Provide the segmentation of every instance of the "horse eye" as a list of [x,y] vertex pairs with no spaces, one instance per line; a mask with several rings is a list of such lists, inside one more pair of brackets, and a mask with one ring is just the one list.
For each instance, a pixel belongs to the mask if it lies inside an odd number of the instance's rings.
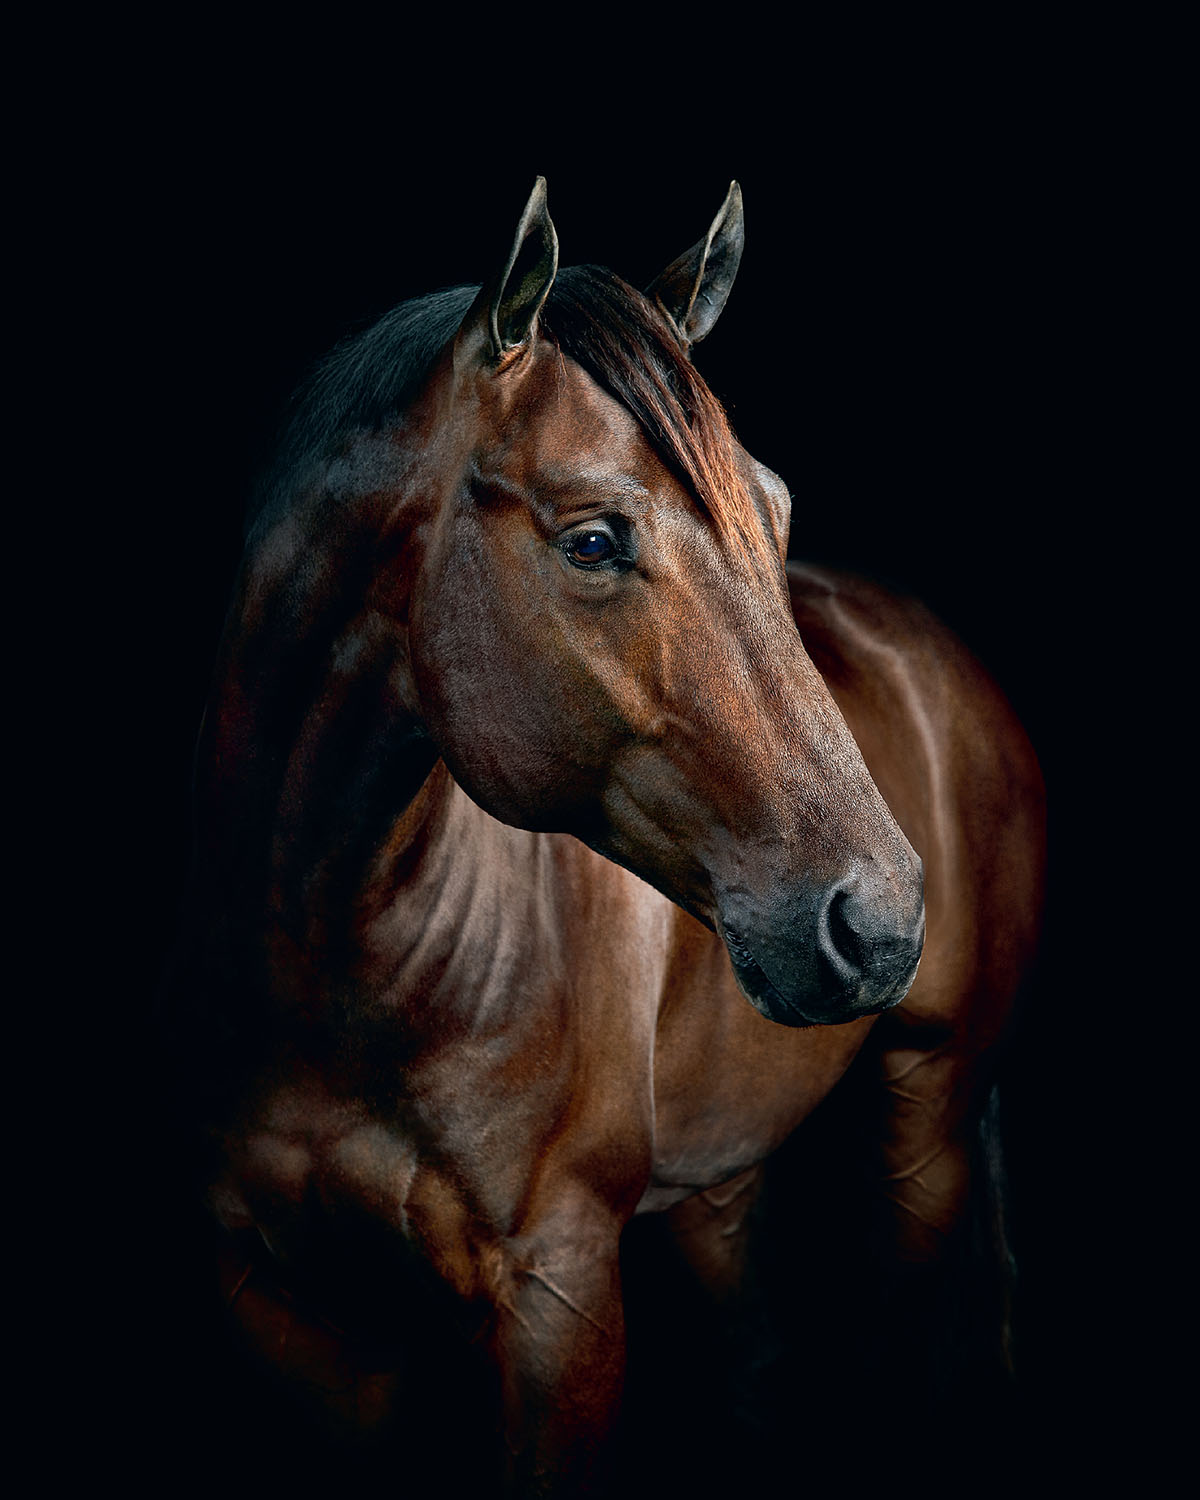
[[569,560],[579,566],[586,567],[592,566],[608,561],[616,555],[617,549],[613,541],[606,533],[598,531],[590,531],[577,535],[569,540],[565,549]]

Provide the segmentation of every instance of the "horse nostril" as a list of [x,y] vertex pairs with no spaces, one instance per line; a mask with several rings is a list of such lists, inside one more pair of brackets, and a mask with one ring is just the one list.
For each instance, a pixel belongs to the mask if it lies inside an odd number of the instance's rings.
[[821,914],[818,941],[824,959],[842,983],[881,992],[902,983],[910,984],[924,937],[923,903],[918,902],[916,910],[889,900],[853,876],[831,890]]
[[855,920],[857,915],[861,921],[861,911],[846,888],[837,888],[827,904],[825,926],[829,944],[839,959],[857,972],[861,972],[866,965],[869,955],[869,943]]

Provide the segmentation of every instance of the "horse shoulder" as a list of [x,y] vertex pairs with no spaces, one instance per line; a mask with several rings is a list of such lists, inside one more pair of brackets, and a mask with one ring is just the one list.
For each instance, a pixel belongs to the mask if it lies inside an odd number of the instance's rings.
[[794,617],[807,650],[828,684],[875,780],[925,867],[927,934],[921,969],[896,1021],[972,1034],[972,1050],[995,1039],[1035,951],[1044,874],[1044,788],[1037,759],[1021,724],[997,685],[959,639],[916,600],[900,597],[869,581],[823,568],[790,563],[789,581]]

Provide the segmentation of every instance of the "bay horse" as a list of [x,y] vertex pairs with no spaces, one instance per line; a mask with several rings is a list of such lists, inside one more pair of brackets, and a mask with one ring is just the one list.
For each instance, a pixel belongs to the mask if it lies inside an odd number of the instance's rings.
[[965,648],[919,605],[857,578],[787,562],[791,499],[785,483],[743,451],[690,357],[724,308],[743,250],[742,196],[735,182],[707,234],[641,293],[597,266],[563,269],[540,178],[497,275],[406,303],[335,353],[307,389],[251,527],[199,740],[195,863],[169,1003],[179,1096],[215,1233],[222,1297],[242,1343],[325,1420],[408,1456],[449,1409],[455,1436],[438,1461],[477,1475],[462,1494],[583,1495],[601,1483],[621,1404],[627,1354],[622,1245],[652,1215],[718,1308],[736,1303],[749,1261],[765,1165],[829,1099],[850,1098],[872,1168],[862,1176],[897,1267],[937,1267],[961,1230],[995,1054],[1036,945],[1042,877],[1042,787],[1035,757],[1008,704]]

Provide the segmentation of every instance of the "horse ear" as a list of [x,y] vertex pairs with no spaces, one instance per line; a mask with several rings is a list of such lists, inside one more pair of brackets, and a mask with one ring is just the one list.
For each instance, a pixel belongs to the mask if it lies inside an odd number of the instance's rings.
[[744,234],[742,196],[739,184],[734,181],[706,236],[664,270],[646,289],[646,294],[669,319],[686,348],[698,342],[711,331],[724,306],[735,279],[743,248]]
[[500,275],[485,290],[467,320],[472,321],[486,300],[486,331],[491,357],[497,359],[506,352],[527,342],[556,275],[558,259],[557,235],[547,209],[545,177],[538,176],[522,214],[507,261]]

